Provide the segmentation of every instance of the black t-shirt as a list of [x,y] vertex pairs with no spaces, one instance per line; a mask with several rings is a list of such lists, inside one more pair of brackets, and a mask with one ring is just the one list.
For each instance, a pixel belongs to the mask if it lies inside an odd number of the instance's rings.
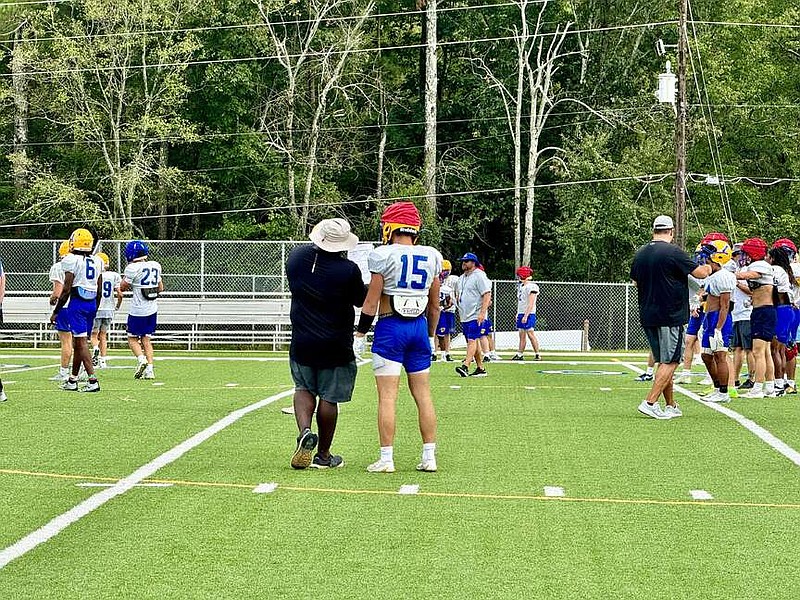
[[290,349],[290,357],[300,364],[317,368],[331,368],[348,364],[355,359],[352,348],[355,315],[354,306],[362,307],[366,294],[366,290],[359,267],[340,253],[326,252],[314,245],[310,244],[292,249],[287,260],[286,271],[292,297],[290,315],[292,334]]
[[632,264],[630,275],[637,285],[640,318],[642,326],[647,327],[678,326],[686,324],[689,319],[688,295],[688,276],[697,266],[687,253],[675,245],[661,241],[651,241],[637,251]]

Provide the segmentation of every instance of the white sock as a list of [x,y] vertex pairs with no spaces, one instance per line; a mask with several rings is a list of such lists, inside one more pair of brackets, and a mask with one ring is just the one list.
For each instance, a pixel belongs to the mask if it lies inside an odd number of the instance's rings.
[[64,376],[69,376],[70,374],[70,368],[68,367],[60,367],[60,374]]
[[137,359],[140,364],[144,364],[147,363],[147,360],[145,356],[143,355],[139,355],[137,358]]
[[652,375],[654,371],[654,367],[650,366],[648,366],[646,370],[646,374],[648,375]]
[[423,443],[422,452],[422,462],[429,461],[435,459],[435,451],[436,443]]
[[380,457],[381,461],[393,463],[393,446],[380,447]]
[[782,378],[778,378],[774,380],[774,387],[777,389],[783,389],[784,385],[784,381]]
[[765,382],[765,391],[768,395],[769,394],[774,392],[774,381],[769,381]]
[[763,384],[761,383],[756,382],[753,386],[752,391],[756,393],[762,392],[763,390]]

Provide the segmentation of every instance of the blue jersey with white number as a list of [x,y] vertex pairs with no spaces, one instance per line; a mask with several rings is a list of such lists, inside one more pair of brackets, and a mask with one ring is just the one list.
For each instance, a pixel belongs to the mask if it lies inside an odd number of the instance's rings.
[[129,316],[148,316],[157,312],[157,300],[149,300],[143,296],[143,289],[157,288],[162,279],[162,271],[160,263],[149,260],[132,262],[127,265],[122,279],[133,287],[132,297],[129,312]]
[[442,255],[435,248],[427,246],[396,244],[390,244],[377,247],[369,254],[368,263],[370,272],[382,275],[384,279],[384,286],[383,293],[390,296],[427,296],[434,279],[438,277],[442,269]]

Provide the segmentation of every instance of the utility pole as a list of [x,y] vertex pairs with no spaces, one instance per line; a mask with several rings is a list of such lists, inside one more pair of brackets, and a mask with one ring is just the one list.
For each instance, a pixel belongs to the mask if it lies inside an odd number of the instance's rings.
[[675,202],[675,242],[680,248],[685,248],[686,240],[686,138],[687,104],[686,82],[687,68],[688,42],[687,17],[688,13],[688,0],[679,0],[679,22],[677,89],[677,100],[675,146],[676,159]]
[[425,83],[425,130],[424,153],[424,186],[431,213],[431,217],[435,219],[437,210],[436,181],[437,155],[436,151],[437,131],[437,105],[438,83],[437,48],[437,0],[427,0],[425,18],[426,22]]

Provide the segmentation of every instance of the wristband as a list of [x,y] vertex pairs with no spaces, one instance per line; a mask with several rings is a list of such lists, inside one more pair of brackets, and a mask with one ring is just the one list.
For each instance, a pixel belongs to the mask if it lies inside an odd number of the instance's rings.
[[362,311],[360,315],[358,324],[355,330],[359,333],[365,334],[368,333],[374,320],[375,315],[369,315]]

